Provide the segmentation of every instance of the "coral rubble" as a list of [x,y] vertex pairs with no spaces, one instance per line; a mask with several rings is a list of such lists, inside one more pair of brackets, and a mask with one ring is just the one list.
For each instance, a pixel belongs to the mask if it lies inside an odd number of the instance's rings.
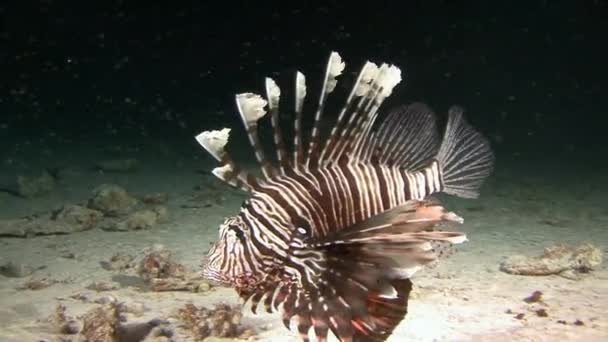
[[517,275],[534,275],[538,276],[547,275],[559,275],[571,279],[578,279],[589,273],[598,267],[602,262],[602,252],[596,247],[590,244],[585,244],[578,246],[570,246],[563,244],[559,244],[545,248],[543,254],[539,256],[530,257],[519,255],[512,256],[503,261],[499,268],[504,272]]

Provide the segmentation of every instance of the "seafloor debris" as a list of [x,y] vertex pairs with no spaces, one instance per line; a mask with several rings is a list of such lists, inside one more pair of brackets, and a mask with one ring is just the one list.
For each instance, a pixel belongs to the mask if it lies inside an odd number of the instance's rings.
[[[254,329],[242,324],[241,306],[232,306],[225,304],[217,304],[214,308],[198,307],[193,304],[188,304],[177,310],[169,319],[156,318],[141,322],[129,322],[130,312],[128,306],[117,300],[96,306],[77,318],[69,316],[64,305],[59,304],[49,321],[54,327],[54,331],[61,336],[61,340],[80,341],[134,342],[143,341],[202,341],[212,338],[233,338],[246,339],[255,335]],[[75,339],[70,339],[72,335]]]
[[124,159],[116,159],[101,161],[96,164],[96,168],[102,171],[107,172],[132,172],[136,171],[139,167],[139,160],[132,158],[128,158]]
[[102,227],[102,229],[112,231],[123,231],[147,229],[167,220],[168,210],[164,206],[159,206],[154,208],[135,211],[123,219],[115,221],[106,221]]
[[590,244],[584,244],[576,247],[563,244],[559,244],[546,248],[541,256],[530,257],[519,255],[509,257],[501,263],[500,267],[501,271],[512,274],[521,275],[559,275],[571,279],[579,279],[598,267],[602,262],[602,252],[596,247]]
[[80,317],[72,318],[67,315],[65,306],[59,305],[56,309],[54,316],[52,320],[56,327],[57,334],[68,335],[73,335],[78,334],[78,341],[131,342],[143,341],[148,337],[171,337],[173,333],[172,329],[168,326],[168,322],[158,319],[154,319],[144,322],[126,323],[127,319],[125,315],[127,312],[125,306],[117,301],[111,301],[109,303],[93,308]]
[[31,267],[30,265],[23,263],[17,263],[11,261],[0,266],[0,272],[3,276],[17,278],[22,278],[31,275],[35,271],[40,268],[44,268],[44,266],[37,268]]
[[96,210],[91,209],[76,205],[66,205],[48,214],[17,219],[0,220],[0,236],[21,237],[40,235],[67,234],[91,229],[96,227],[103,217],[102,213]]
[[189,303],[178,310],[177,317],[181,323],[176,332],[177,337],[184,336],[189,336],[196,341],[202,341],[209,337],[228,337],[245,339],[254,335],[253,329],[249,327],[243,326],[241,322],[242,316],[241,308],[237,306],[232,307],[226,304],[218,304],[212,309],[201,307],[197,307],[193,304]]
[[7,237],[27,237],[41,235],[67,234],[97,228],[113,231],[117,230],[122,231],[127,230],[146,229],[166,221],[169,215],[166,207],[158,205],[149,205],[138,200],[122,188],[116,185],[103,185],[95,189],[93,197],[89,200],[88,207],[70,204],[64,205],[49,213],[39,214],[17,219],[0,220],[0,236]]
[[59,334],[72,335],[78,334],[81,328],[81,326],[79,322],[66,314],[66,308],[64,304],[59,304],[56,308],[54,313],[53,322],[57,328],[57,331]]
[[200,274],[187,272],[185,266],[173,260],[172,252],[161,245],[156,245],[149,249],[144,256],[139,262],[138,269],[138,273],[152,291],[205,291],[211,288],[209,284],[204,280]]
[[60,282],[58,280],[46,277],[34,277],[26,281],[17,289],[22,290],[40,290],[51,286],[55,284]]
[[87,287],[87,288],[98,292],[109,291],[117,290],[120,286],[121,285],[115,282],[99,281],[95,281],[90,283]]
[[120,253],[116,253],[111,257],[109,261],[102,261],[101,264],[104,269],[111,271],[121,271],[129,269],[135,266],[134,260],[135,258],[131,255]]
[[548,317],[549,315],[545,308],[538,308],[540,309],[536,309],[535,312],[538,317]]
[[61,223],[76,227],[80,230],[88,230],[96,227],[103,217],[103,213],[99,211],[77,205],[65,205],[51,213],[51,220],[57,221]]
[[154,245],[149,251],[141,260],[139,264],[138,272],[142,279],[147,281],[158,278],[184,278],[186,272],[184,266],[174,261],[173,258],[172,252],[161,245]]
[[107,216],[114,217],[128,214],[130,212],[137,206],[138,200],[133,197],[123,188],[113,184],[104,184],[93,190],[93,197],[89,200],[88,207],[102,212]]
[[54,189],[56,182],[54,177],[48,172],[44,171],[41,175],[32,177],[19,175],[17,178],[18,191],[19,195],[24,197],[29,198],[37,197],[45,195],[49,193]]
[[529,296],[523,299],[525,303],[542,303],[542,297],[543,293],[540,291],[536,290]]
[[163,204],[167,203],[169,199],[169,195],[166,193],[161,192],[161,193],[146,194],[138,196],[138,199],[143,203],[151,205],[156,205]]

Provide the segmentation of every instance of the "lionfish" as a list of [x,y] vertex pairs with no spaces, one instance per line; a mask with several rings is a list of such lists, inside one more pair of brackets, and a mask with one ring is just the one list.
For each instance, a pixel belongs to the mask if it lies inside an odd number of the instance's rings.
[[[234,288],[244,303],[250,301],[253,314],[261,301],[269,314],[281,308],[284,325],[289,329],[291,320],[295,318],[301,341],[308,341],[311,327],[318,341],[325,341],[330,330],[340,341],[385,341],[405,317],[412,284],[410,279],[415,272],[440,258],[446,247],[467,241],[465,233],[434,228],[464,222],[457,214],[448,211],[429,195],[441,192],[464,198],[478,198],[480,188],[493,168],[494,157],[488,141],[465,121],[462,107],[450,107],[443,137],[437,132],[434,114],[427,105],[417,102],[392,108],[384,119],[376,123],[381,105],[401,80],[401,70],[393,64],[365,62],[330,131],[321,138],[321,122],[328,97],[336,88],[338,76],[344,72],[345,64],[337,52],[331,52],[325,72],[309,138],[304,139],[302,117],[307,90],[305,75],[296,70],[293,139],[293,151],[288,151],[280,124],[280,88],[272,78],[265,78],[266,97],[250,92],[236,94],[236,104],[260,169],[257,176],[238,167],[226,151],[230,128],[202,132],[195,138],[220,164],[211,172],[225,182],[250,193],[236,216],[227,218],[219,227],[219,238],[212,246],[203,265],[203,275],[211,281]],[[269,112],[277,161],[267,158],[258,130],[259,120]]]

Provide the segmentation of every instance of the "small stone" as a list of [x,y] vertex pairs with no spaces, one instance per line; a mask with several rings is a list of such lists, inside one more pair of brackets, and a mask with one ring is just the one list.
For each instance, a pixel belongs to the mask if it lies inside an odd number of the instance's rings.
[[98,298],[95,301],[95,303],[101,304],[103,305],[112,303],[116,302],[116,298],[110,295],[106,295]]
[[542,317],[547,317],[549,316],[546,310],[541,308],[542,309],[538,309],[534,312],[536,312],[537,316]]
[[18,186],[18,190],[19,194],[26,198],[30,198],[43,196],[49,193],[54,189],[55,185],[55,178],[47,172],[45,171],[39,176],[30,177],[26,176],[18,176],[17,180]]
[[125,302],[121,304],[120,308],[121,312],[130,313],[138,317],[143,316],[144,312],[145,313],[146,309],[145,305],[141,302],[137,301],[132,301],[134,302]]
[[77,205],[65,205],[51,215],[51,220],[61,222],[59,223],[75,227],[70,231],[83,231],[95,228],[96,225],[100,222],[103,217],[103,213],[97,210],[91,209]]
[[141,196],[141,201],[146,204],[150,204],[155,205],[164,204],[168,201],[169,197],[170,196],[166,193],[156,193],[152,194],[148,194]]
[[210,284],[206,282],[201,282],[198,287],[197,292],[206,292],[210,290],[211,288]]
[[76,256],[73,252],[65,251],[66,252],[62,252],[60,256],[63,258],[70,259],[75,259],[76,257]]
[[138,203],[139,202],[124,189],[114,184],[105,184],[96,188],[93,192],[93,197],[89,200],[88,207],[102,212],[106,215],[112,217],[121,216],[131,212]]
[[140,210],[132,214],[125,220],[120,222],[115,226],[117,230],[123,231],[132,230],[139,230],[148,229],[152,227],[157,224],[158,220],[158,216],[155,211],[149,210]]
[[1,274],[7,277],[20,278],[28,276],[32,274],[36,270],[30,266],[26,264],[22,263],[15,263],[11,261],[4,265],[0,267],[0,274]]
[[120,287],[117,283],[101,281],[95,281],[97,282],[93,282],[86,288],[100,292],[105,291],[111,291],[116,290]]
[[133,261],[134,257],[127,254],[117,253],[111,257],[109,261],[102,261],[101,264],[104,269],[113,271],[118,270],[125,270],[133,267],[134,265]]
[[20,286],[19,289],[24,290],[40,290],[48,287],[56,283],[57,283],[57,281],[53,279],[43,278],[35,278],[27,281]]
[[61,334],[74,335],[79,333],[81,328],[79,323],[78,322],[74,320],[70,320],[62,325],[60,328],[60,332]]

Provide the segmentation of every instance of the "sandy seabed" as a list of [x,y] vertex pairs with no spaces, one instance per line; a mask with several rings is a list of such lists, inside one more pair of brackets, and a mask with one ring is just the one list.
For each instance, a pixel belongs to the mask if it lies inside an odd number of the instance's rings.
[[[538,255],[548,246],[558,243],[591,243],[603,251],[608,249],[608,208],[607,204],[608,172],[576,166],[555,168],[550,162],[509,159],[499,162],[495,173],[483,189],[481,198],[476,200],[445,198],[445,206],[466,219],[460,228],[467,233],[469,241],[459,247],[457,252],[434,268],[421,271],[412,278],[415,286],[409,305],[409,314],[388,341],[608,341],[608,269],[603,265],[577,281],[558,276],[517,276],[500,272],[499,265],[504,258],[515,254]],[[138,320],[167,316],[187,302],[209,307],[218,302],[237,303],[238,299],[232,290],[219,288],[203,293],[183,291],[153,292],[146,290],[134,276],[122,276],[99,265],[119,252],[135,254],[154,244],[161,244],[173,252],[177,260],[191,270],[196,271],[211,242],[216,238],[218,225],[224,217],[235,213],[245,196],[229,189],[210,175],[202,175],[196,170],[210,170],[213,166],[202,151],[187,149],[188,153],[179,154],[168,144],[147,144],[146,148],[122,148],[120,155],[138,158],[141,167],[132,173],[103,173],[90,168],[97,160],[111,157],[106,147],[75,146],[69,153],[48,146],[42,155],[36,146],[8,149],[0,174],[0,184],[12,184],[18,174],[35,173],[45,167],[60,165],[65,171],[53,191],[42,197],[26,199],[0,193],[0,219],[9,219],[50,211],[65,203],[85,203],[94,188],[102,184],[117,184],[134,193],[168,193],[169,220],[146,230],[112,232],[96,229],[64,235],[53,235],[22,238],[0,237],[0,263],[19,262],[37,269],[33,274],[20,278],[0,276],[0,341],[52,341],[60,339],[45,322],[53,313],[58,303],[63,303],[74,317],[99,304],[75,299],[75,293],[92,298],[110,296],[123,300],[143,303],[146,312]],[[297,332],[285,330],[278,314],[252,314],[246,309],[243,324],[253,326],[257,333],[255,339],[265,341],[298,341]],[[47,277],[57,282],[40,290],[21,290],[20,286],[33,277]],[[93,282],[113,282],[119,284],[118,289],[100,292],[86,288]],[[528,303],[523,300],[535,291],[542,291],[542,303]],[[192,205],[193,199],[207,204],[199,206]],[[544,309],[546,316],[537,314],[538,309]]]

